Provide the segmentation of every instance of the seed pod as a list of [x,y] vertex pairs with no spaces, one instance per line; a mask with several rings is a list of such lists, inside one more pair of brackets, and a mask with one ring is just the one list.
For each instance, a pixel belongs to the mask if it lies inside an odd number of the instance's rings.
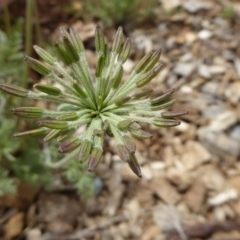
[[25,89],[14,85],[6,84],[0,84],[0,89],[1,89],[6,92],[12,95],[20,97],[27,97],[28,95],[28,90]]
[[151,59],[154,52],[155,51],[150,51],[149,53],[145,55],[137,65],[134,70],[136,73],[139,73],[144,70],[144,69],[147,65]]
[[66,37],[63,37],[63,42],[65,49],[66,53],[68,54],[70,59],[71,59],[71,62],[77,62],[79,60],[79,56],[71,41]]
[[59,135],[62,131],[62,129],[52,129],[45,137],[43,140],[44,140],[44,142],[50,141],[51,140]]
[[132,154],[135,153],[136,149],[136,145],[133,138],[131,136],[125,135],[124,134],[123,139],[125,145]]
[[56,52],[58,56],[63,63],[68,66],[72,64],[73,60],[71,57],[71,56],[65,49],[62,45],[63,44],[57,43],[59,42],[54,42],[54,46],[56,50]]
[[169,98],[173,93],[176,90],[173,88],[171,89],[167,89],[166,91],[159,93],[155,94],[152,96],[151,97],[152,100],[151,101],[152,104],[157,104],[162,102],[168,99],[169,99]]
[[69,112],[69,113],[62,115],[58,117],[55,118],[58,120],[66,121],[70,121],[77,120],[79,118],[77,114],[75,113],[77,112]]
[[150,71],[142,75],[143,76],[138,78],[140,79],[137,79],[136,84],[138,88],[139,88],[143,86],[150,82],[160,71],[163,65],[164,64],[160,64],[158,65]]
[[102,158],[102,150],[98,148],[94,148],[91,153],[88,161],[88,171],[92,172],[97,166],[100,162]]
[[186,111],[181,111],[173,112],[165,111],[167,112],[162,112],[161,115],[163,118],[172,118],[177,117],[188,114],[188,112]]
[[53,65],[55,61],[55,60],[48,52],[36,45],[33,46],[33,47],[39,56],[46,62],[50,65]]
[[68,123],[67,121],[49,120],[42,120],[37,122],[39,126],[43,126],[53,129],[64,129],[68,128]]
[[79,36],[79,35],[74,28],[69,28],[71,38],[73,45],[75,49],[78,54],[82,52],[84,52],[84,47],[82,42]]
[[157,118],[156,120],[155,118],[153,124],[158,127],[172,127],[180,125],[181,121],[180,120],[172,119]]
[[57,96],[61,94],[62,93],[60,89],[56,87],[50,86],[52,85],[40,84],[34,84],[34,86],[33,87],[37,89],[37,90],[50,95]]
[[159,60],[159,59],[161,55],[162,49],[161,49],[154,51],[151,58],[149,62],[144,69],[144,72],[146,72],[152,69]]
[[64,142],[59,146],[58,151],[60,153],[66,153],[70,152],[74,150],[78,147],[80,146],[81,142],[79,138],[74,137],[74,138],[69,139]]
[[16,108],[11,110],[11,111],[14,115],[25,118],[33,119],[37,119],[41,118],[44,110],[40,109],[42,108],[34,107],[20,107]]
[[129,162],[128,161],[129,166],[134,173],[140,178],[142,177],[140,166],[137,160],[135,155],[134,154],[130,154],[130,158],[131,158]]
[[176,101],[176,99],[171,99],[169,100],[165,101],[167,102],[162,102],[155,104],[151,104],[151,110],[154,111],[158,111],[169,107],[173,105]]
[[82,141],[82,142],[80,146],[78,158],[80,163],[82,163],[89,158],[90,152],[92,147],[92,143],[90,141],[86,140]]
[[152,95],[153,90],[146,90],[146,91],[133,95],[132,98],[133,99],[135,100],[145,97],[147,98],[151,93]]
[[115,36],[112,47],[112,52],[117,53],[117,55],[120,51],[121,45],[122,45],[123,37],[123,31],[122,27],[119,27]]
[[129,56],[131,51],[131,39],[129,38],[127,38],[120,52],[118,57],[118,61],[122,61],[120,62],[125,63]]
[[93,134],[99,137],[102,137],[104,135],[104,131],[103,130],[95,129],[94,128]]
[[131,124],[132,124],[136,121],[132,120],[122,120],[124,121],[120,121],[117,125],[117,127],[121,130],[127,130]]
[[122,66],[119,66],[114,73],[112,80],[112,87],[115,89],[117,89],[119,86],[121,82],[123,74],[123,70]]
[[97,64],[96,69],[96,74],[95,72],[96,77],[97,77],[101,76],[103,68],[104,68],[105,60],[105,58],[103,54],[101,55],[99,55]]
[[24,59],[30,66],[33,69],[40,74],[44,76],[46,76],[50,73],[51,73],[52,69],[51,71],[51,66],[46,63],[43,63],[35,59],[28,56],[25,56]]
[[98,54],[100,54],[104,53],[105,45],[105,41],[103,33],[99,25],[96,26],[95,35],[95,47]]
[[130,157],[129,153],[130,155],[129,151],[126,146],[122,144],[119,144],[116,146],[117,152],[120,158],[124,161],[128,162],[130,161]]
[[138,130],[131,130],[131,133],[136,137],[142,139],[147,139],[152,138],[152,134],[151,134],[140,129],[136,129]]
[[82,98],[84,99],[87,98],[87,95],[84,90],[80,87],[78,83],[74,83],[73,86],[73,87],[78,95]]
[[129,96],[125,97],[121,99],[116,101],[115,104],[118,106],[120,106],[126,103],[130,100],[131,100],[131,97],[127,97]]
[[19,133],[13,135],[13,137],[17,137],[32,136],[36,136],[44,134],[48,131],[48,129],[44,127],[42,128],[32,130]]

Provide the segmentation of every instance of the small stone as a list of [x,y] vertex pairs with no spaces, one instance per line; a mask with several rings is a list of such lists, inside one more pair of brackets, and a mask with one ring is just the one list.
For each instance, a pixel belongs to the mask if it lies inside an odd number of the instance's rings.
[[213,34],[211,31],[205,29],[201,30],[198,34],[198,38],[202,40],[206,40],[211,38]]
[[211,130],[209,131],[220,132],[229,129],[229,128],[237,123],[238,119],[236,112],[232,111],[226,111],[221,114],[216,116],[216,117],[212,119],[208,127]]
[[195,13],[201,10],[206,10],[211,8],[212,4],[206,1],[198,0],[188,0],[183,4],[183,8],[189,12],[191,13]]
[[187,142],[185,148],[184,153],[182,156],[182,162],[185,168],[189,170],[191,170],[206,162],[210,161],[211,157],[211,155],[205,147],[198,142],[189,140],[191,141],[189,141]]
[[236,81],[230,84],[229,85],[226,89],[224,93],[225,97],[229,99],[231,103],[236,104],[239,102],[240,98],[240,82],[238,81]]
[[201,181],[194,181],[193,185],[192,186],[188,191],[185,196],[185,199],[186,203],[190,210],[191,210],[196,213],[198,213],[202,211],[202,209],[204,202],[206,193],[206,189],[204,185]]
[[221,74],[225,72],[226,72],[226,67],[225,66],[215,65],[211,65],[213,66],[209,66],[209,71],[211,75]]
[[193,178],[192,180],[191,174],[183,170],[181,170],[177,168],[170,168],[167,173],[166,175],[167,179],[173,183],[175,185],[176,185],[179,191],[184,191],[190,187],[192,183]]
[[237,200],[238,198],[238,193],[236,189],[228,189],[227,191],[219,193],[219,194],[215,196],[208,199],[207,203],[211,206],[215,206],[223,204],[233,200]]
[[238,76],[240,76],[240,59],[238,58],[236,58],[234,62],[235,66]]
[[61,234],[65,233],[70,232],[73,230],[73,226],[66,222],[61,220],[56,220],[47,224],[47,230],[50,232],[57,234]]
[[196,66],[196,64],[194,63],[180,63],[174,68],[173,72],[178,75],[186,77],[190,76],[193,72]]
[[200,140],[207,148],[210,151],[214,154],[218,155],[218,156],[222,154],[229,154],[233,156],[239,156],[240,154],[239,142],[236,140],[231,138],[227,135],[225,133],[219,132],[213,132],[209,129],[205,127],[206,128],[200,128],[197,132],[198,136]]
[[231,129],[229,136],[230,134],[230,137],[240,142],[240,125],[237,125],[235,126]]
[[170,11],[180,6],[181,5],[181,1],[179,0],[160,0],[160,1],[162,5],[164,10],[166,11]]
[[197,175],[202,182],[203,182],[206,188],[214,192],[220,192],[225,190],[226,188],[226,178],[218,168],[212,164],[208,164],[201,167],[197,173]]
[[220,103],[219,105],[211,105],[202,109],[201,112],[202,116],[206,118],[210,118],[212,119],[217,116],[222,114],[225,110],[224,106]]
[[219,87],[219,83],[212,81],[210,82],[205,83],[202,87],[202,91],[205,93],[211,94],[212,95],[216,95],[217,92]]
[[165,203],[172,205],[172,204],[176,204],[181,198],[180,194],[176,191],[176,190],[168,181],[163,178],[158,178],[152,179],[154,180],[150,182],[150,187],[152,190],[152,191],[156,193],[158,197],[162,199]]
[[26,236],[27,240],[41,240],[41,234],[42,236],[41,231],[41,230],[37,228],[33,228],[35,229],[31,229],[27,230]]
[[211,76],[211,72],[210,74],[209,67],[207,65],[203,64],[202,64],[198,67],[198,71],[199,75],[203,77],[204,78],[209,79]]
[[5,227],[5,239],[11,239],[18,236],[22,231],[23,230],[24,222],[24,214],[21,212],[18,213],[12,217],[10,219],[6,224]]

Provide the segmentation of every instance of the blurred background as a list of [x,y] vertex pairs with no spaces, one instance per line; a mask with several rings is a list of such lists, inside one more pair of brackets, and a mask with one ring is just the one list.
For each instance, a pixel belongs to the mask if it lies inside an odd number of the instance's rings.
[[[35,43],[53,53],[52,43],[60,38],[59,27],[73,26],[78,32],[85,45],[90,66],[93,70],[97,61],[94,51],[94,33],[96,24],[101,24],[108,42],[111,42],[118,26],[123,26],[125,37],[131,37],[133,46],[130,58],[123,66],[127,77],[135,65],[146,53],[153,49],[163,48],[161,60],[166,66],[150,85],[154,90],[159,91],[176,87],[175,97],[177,101],[173,109],[189,111],[189,115],[183,117],[181,125],[172,129],[160,129],[146,125],[144,127],[153,134],[153,138],[145,141],[136,140],[137,148],[137,156],[142,169],[143,178],[139,179],[133,174],[126,163],[122,162],[116,154],[113,139],[107,138],[105,142],[105,153],[103,162],[94,174],[88,173],[84,165],[80,165],[74,160],[60,168],[49,168],[49,161],[57,162],[65,157],[57,153],[57,142],[44,143],[41,138],[12,139],[11,134],[34,128],[35,122],[19,119],[9,113],[11,108],[24,105],[25,101],[0,92],[0,240],[75,240],[81,239],[101,240],[123,240],[127,239],[156,240],[200,239],[217,240],[240,240],[240,234],[240,97],[240,0],[234,0],[110,0],[0,0],[0,82],[14,84],[31,89],[34,83],[47,81],[27,67],[23,60],[24,54],[37,57],[32,47]],[[26,105],[46,107],[45,103],[32,101]]]

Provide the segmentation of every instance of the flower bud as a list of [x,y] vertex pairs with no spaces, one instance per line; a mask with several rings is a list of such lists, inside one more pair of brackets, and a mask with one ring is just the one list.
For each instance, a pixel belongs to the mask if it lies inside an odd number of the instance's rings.
[[97,77],[101,76],[103,68],[104,68],[105,63],[105,59],[104,55],[99,55],[97,64],[96,69],[96,75],[95,73],[96,77]]
[[40,109],[42,108],[34,107],[17,107],[19,108],[12,109],[11,112],[15,115],[20,117],[32,119],[36,119],[41,118],[44,110]]
[[163,65],[164,64],[160,64],[158,65],[150,71],[142,75],[143,76],[138,78],[140,79],[137,79],[136,84],[138,88],[143,86],[150,82],[160,71]]
[[81,142],[79,138],[74,137],[74,138],[69,139],[64,142],[59,146],[58,151],[60,153],[66,153],[70,152],[74,150],[78,147],[80,146]]
[[142,177],[141,170],[138,162],[135,155],[134,154],[130,154],[130,158],[131,158],[129,162],[128,161],[129,166],[134,173],[140,178]]
[[146,91],[136,94],[132,96],[132,99],[136,100],[142,98],[142,97],[146,97],[146,98],[154,91],[152,90],[146,90]]
[[151,59],[154,52],[155,51],[151,51],[143,57],[137,65],[134,70],[136,73],[139,73],[144,70],[144,69],[147,65]]
[[129,153],[130,155],[129,151],[126,146],[122,144],[118,144],[116,147],[117,152],[119,156],[122,160],[127,162],[130,161],[130,157]]
[[92,147],[92,143],[90,141],[86,140],[82,141],[82,142],[80,146],[78,158],[80,162],[81,163],[82,163],[87,159],[89,158],[90,152]]
[[140,129],[136,129],[138,130],[131,130],[131,133],[136,137],[142,139],[147,139],[152,138],[152,134],[151,134]]
[[58,120],[66,121],[70,121],[77,120],[79,118],[76,112],[71,112],[67,113],[58,117],[55,118]]
[[152,69],[159,60],[159,59],[161,55],[162,49],[161,49],[154,51],[151,58],[149,62],[144,69],[144,72],[146,72]]
[[70,59],[71,59],[71,62],[77,62],[79,60],[79,56],[72,43],[67,37],[63,37],[63,42],[65,49],[66,53],[68,54]]
[[100,162],[102,158],[102,150],[98,148],[94,148],[91,153],[88,161],[88,171],[92,172],[97,166]]
[[176,99],[170,99],[172,100],[167,100],[167,101],[162,103],[162,102],[155,104],[151,104],[151,110],[156,111],[157,111],[170,107],[168,106],[172,106],[176,101]]
[[99,137],[102,137],[104,135],[104,131],[98,129],[94,129],[93,134]]
[[152,102],[151,100],[152,104],[156,104],[166,100],[167,99],[172,95],[175,90],[174,88],[170,89],[167,89],[167,90],[160,93],[154,94],[152,97],[151,95]]
[[112,52],[117,53],[117,55],[120,51],[123,39],[123,32],[122,27],[119,27],[115,36],[112,47]]
[[186,111],[181,111],[173,112],[165,111],[167,112],[162,112],[161,115],[163,118],[172,118],[177,117],[188,114],[188,112]]
[[35,59],[28,56],[25,56],[24,58],[26,62],[30,65],[30,67],[40,74],[44,76],[46,76],[50,73],[51,73],[52,69],[51,71],[51,66],[46,63],[43,63]]
[[7,84],[0,84],[0,89],[1,89],[6,92],[12,95],[20,97],[27,97],[28,95],[28,90],[24,89],[24,88],[13,85]]
[[180,125],[181,121],[180,120],[172,119],[157,118],[155,119],[154,120],[153,124],[158,127],[172,127]]
[[99,25],[96,26],[95,35],[95,47],[98,54],[104,53],[105,47],[105,41],[103,33]]
[[46,62],[50,65],[53,65],[55,61],[55,60],[48,52],[36,45],[33,46],[33,47],[39,56]]
[[122,61],[120,62],[125,63],[129,56],[131,51],[131,39],[129,38],[127,38],[124,44],[118,57],[118,61]]
[[134,123],[134,120],[127,120],[129,119],[121,121],[117,124],[118,129],[123,130],[127,130],[130,125]]
[[37,89],[37,90],[50,95],[57,96],[61,94],[62,93],[60,89],[56,87],[50,86],[52,85],[40,84],[34,84],[34,86],[33,87]]
[[82,98],[87,98],[87,96],[84,90],[80,87],[78,83],[74,83],[73,86],[73,87],[78,95]]
[[136,149],[136,145],[132,137],[130,136],[124,135],[123,138],[124,143],[126,147],[127,147],[130,152],[131,153],[135,153]]
[[50,141],[51,140],[59,135],[62,131],[62,129],[52,129],[45,137],[43,140],[44,140],[44,142]]
[[64,129],[68,128],[68,123],[67,121],[49,120],[42,120],[37,122],[39,126],[43,126],[53,129]]
[[121,65],[120,67],[118,67],[114,73],[112,80],[112,87],[115,89],[117,89],[121,82],[123,74],[123,69]]
[[129,96],[125,97],[121,99],[116,101],[115,104],[118,106],[120,106],[126,103],[130,100],[131,100],[131,97],[127,97]]
[[42,128],[41,128],[33,130],[23,132],[19,133],[13,135],[13,137],[18,137],[31,136],[35,136],[45,134],[48,130],[48,129],[44,127]]
[[56,50],[56,52],[58,56],[63,63],[68,66],[71,65],[72,61],[73,62],[70,56],[62,45],[57,42],[54,42],[54,46]]
[[73,45],[75,49],[78,54],[82,52],[84,52],[84,47],[82,42],[79,36],[79,35],[74,28],[69,28],[71,38]]

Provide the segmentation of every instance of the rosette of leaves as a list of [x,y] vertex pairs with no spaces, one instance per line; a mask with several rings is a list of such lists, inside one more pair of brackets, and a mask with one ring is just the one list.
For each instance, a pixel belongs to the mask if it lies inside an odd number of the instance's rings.
[[[33,92],[14,85],[0,84],[0,88],[4,91],[19,97],[49,101],[55,102],[59,104],[56,110],[49,110],[36,107],[21,107],[12,109],[12,114],[25,118],[38,119],[39,128],[25,132],[15,134],[14,137],[29,135],[45,134],[44,141],[48,141],[56,137],[60,144],[58,149],[59,153],[67,153],[77,149],[79,162],[88,161],[88,170],[92,172],[102,160],[104,135],[106,134],[115,138],[117,151],[121,159],[127,162],[134,173],[138,176],[142,176],[139,164],[134,154],[136,149],[133,137],[142,138],[152,138],[151,134],[142,130],[141,123],[148,123],[160,127],[172,127],[180,124],[176,117],[186,114],[186,111],[170,112],[163,110],[174,104],[175,99],[170,98],[175,89],[171,89],[161,92],[150,90],[135,94],[135,90],[146,85],[158,74],[162,67],[160,61],[161,49],[149,52],[136,66],[126,81],[122,83],[123,65],[129,57],[131,49],[131,41],[128,37],[124,42],[123,31],[121,27],[118,29],[111,48],[107,45],[101,28],[97,25],[95,33],[95,44],[97,56],[96,74],[92,77],[86,58],[83,44],[75,30],[71,27],[68,31],[61,28],[62,41],[54,43],[57,57],[53,56],[38,46],[34,46],[34,48],[43,61],[36,60],[28,56],[24,58],[33,69],[42,75],[55,81],[62,88],[44,84],[35,84]],[[87,127],[82,134],[76,130],[83,125]],[[61,62],[66,66],[71,69],[71,73],[68,72]]]

